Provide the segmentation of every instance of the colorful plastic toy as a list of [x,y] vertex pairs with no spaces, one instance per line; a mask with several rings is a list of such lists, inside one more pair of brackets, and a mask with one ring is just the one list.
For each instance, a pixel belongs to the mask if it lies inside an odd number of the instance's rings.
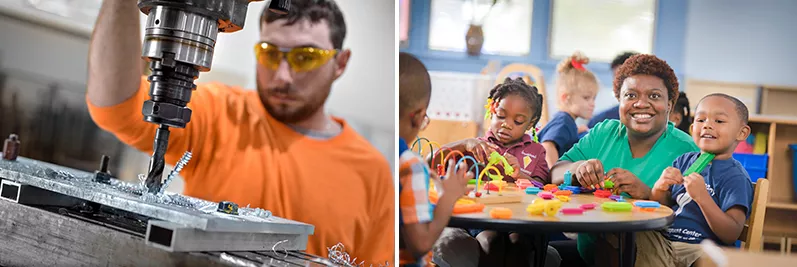
[[554,191],[558,190],[557,186],[553,184],[548,184],[543,187],[544,192],[545,191],[552,192],[556,192]]
[[564,176],[564,180],[563,185],[567,186],[571,186],[572,184],[572,175],[570,171],[569,170],[565,172]]
[[554,195],[560,196],[558,195],[566,196],[570,196],[572,193],[572,191],[566,190],[561,190],[554,192]]
[[603,187],[607,189],[611,189],[614,188],[614,182],[610,181],[612,180],[606,179],[603,184]]
[[533,185],[531,182],[531,181],[524,179],[520,179],[515,181],[515,185],[519,188],[521,189],[525,189],[529,187],[532,187]]
[[556,198],[563,202],[568,202],[572,199],[569,196],[565,195],[556,195]]
[[456,201],[453,211],[454,214],[460,214],[471,213],[482,212],[485,207],[485,205],[481,203],[478,203],[472,200],[464,199],[460,199]]
[[566,186],[564,190],[568,190],[572,192],[574,194],[580,194],[581,192],[581,187],[575,186]]
[[562,205],[561,201],[557,200],[545,200],[543,201],[535,201],[531,203],[533,204],[528,205],[526,210],[532,215],[541,215],[544,213],[549,216],[555,216],[561,207]]
[[615,212],[628,212],[632,210],[633,208],[632,204],[627,202],[604,202],[601,204],[601,208],[606,211]]
[[635,201],[633,204],[634,206],[642,208],[658,208],[662,205],[658,202],[654,201]]
[[590,210],[594,209],[597,205],[596,203],[586,203],[588,204],[583,204],[579,207],[582,209],[586,210]]
[[538,193],[537,192],[537,196],[539,196],[541,198],[548,200],[554,198],[554,195],[552,193],[543,191]]
[[609,199],[619,202],[624,202],[624,198],[622,196],[618,195],[613,195],[609,196]]
[[536,187],[528,187],[525,189],[525,193],[528,194],[537,194],[542,191],[541,190],[541,189]]
[[594,196],[602,198],[607,198],[611,196],[611,192],[607,190],[599,190],[601,189],[597,190],[593,193]]
[[545,185],[541,182],[534,180],[531,181],[532,185],[539,188],[543,188],[544,186]]
[[512,216],[512,212],[510,209],[501,207],[495,207],[490,210],[490,214],[491,218],[496,219],[510,219]]
[[505,174],[510,176],[514,174],[514,168],[507,162],[506,158],[497,152],[493,151],[490,155],[488,161],[488,166],[493,166],[499,163],[503,164],[504,168],[504,172]]
[[578,208],[563,208],[565,209],[561,209],[561,212],[566,215],[582,215],[585,211],[584,209]]
[[715,155],[710,153],[701,153],[701,154],[695,161],[683,174],[683,176],[687,176],[693,173],[698,173],[702,172],[709,163],[714,159]]

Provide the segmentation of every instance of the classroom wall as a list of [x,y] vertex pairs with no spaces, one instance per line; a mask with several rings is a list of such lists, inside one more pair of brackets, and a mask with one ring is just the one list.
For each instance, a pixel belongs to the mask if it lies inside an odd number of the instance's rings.
[[797,1],[785,0],[702,0],[689,2],[688,26],[686,31],[685,70],[688,77],[692,79],[773,85],[782,85],[793,86],[797,85],[797,49],[797,28]]

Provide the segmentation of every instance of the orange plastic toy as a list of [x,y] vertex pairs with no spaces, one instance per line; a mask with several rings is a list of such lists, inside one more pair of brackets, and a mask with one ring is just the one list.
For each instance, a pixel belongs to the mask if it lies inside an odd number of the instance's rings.
[[501,207],[491,208],[490,214],[491,218],[498,219],[510,219],[512,216],[512,212],[510,209]]
[[557,185],[552,184],[548,184],[543,187],[543,191],[556,192],[558,189]]
[[568,196],[572,195],[572,191],[568,190],[559,190],[555,192],[554,191],[554,195],[559,196]]

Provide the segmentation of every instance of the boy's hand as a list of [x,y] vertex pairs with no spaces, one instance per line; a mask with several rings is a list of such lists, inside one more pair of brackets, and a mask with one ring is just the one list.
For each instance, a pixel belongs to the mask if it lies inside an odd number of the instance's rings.
[[464,144],[465,150],[472,153],[477,161],[482,162],[486,162],[490,154],[498,148],[496,146],[490,143],[481,140],[476,138],[472,138],[466,140]]
[[512,178],[517,179],[519,175],[520,171],[520,168],[519,163],[516,157],[509,153],[505,152],[503,156],[504,156],[511,167],[515,170],[511,176]]
[[455,163],[453,160],[449,160],[448,164],[448,168],[445,179],[441,181],[443,189],[443,196],[452,196],[458,199],[464,195],[468,190],[467,188],[468,182],[474,176],[472,172],[467,172],[468,166],[463,162],[459,164],[459,168],[455,171]]
[[692,199],[697,203],[701,203],[707,199],[710,199],[711,197],[706,189],[704,178],[698,173],[693,173],[683,178],[684,185],[687,192]]
[[670,166],[663,171],[662,174],[655,184],[653,190],[665,192],[670,190],[670,186],[677,184],[680,184],[684,182],[684,178],[682,175],[680,170],[676,168]]
[[576,165],[576,169],[572,172],[581,186],[588,187],[599,184],[604,180],[604,171],[603,166],[600,160],[595,159],[591,159]]

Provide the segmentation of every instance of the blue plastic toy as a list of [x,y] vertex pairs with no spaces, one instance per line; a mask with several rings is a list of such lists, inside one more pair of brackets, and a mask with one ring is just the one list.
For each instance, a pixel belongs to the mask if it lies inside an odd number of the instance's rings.
[[654,201],[636,201],[635,200],[634,205],[641,208],[658,208],[662,205],[658,202]]
[[536,194],[540,192],[541,190],[542,189],[535,187],[530,187],[532,186],[525,188],[525,193],[528,194]]

